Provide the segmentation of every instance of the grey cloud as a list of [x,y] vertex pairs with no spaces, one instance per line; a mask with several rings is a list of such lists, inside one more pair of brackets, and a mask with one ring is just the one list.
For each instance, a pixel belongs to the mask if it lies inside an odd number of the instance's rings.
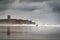
[[[44,4],[38,2],[36,3],[26,3],[21,5],[17,5],[17,7],[15,7],[16,5],[15,6],[11,6],[10,9],[17,10],[29,11],[38,10],[36,9],[41,9]],[[20,4],[20,3],[19,2],[19,4]]]
[[[57,1],[55,0],[22,0],[22,2],[38,2],[49,1]],[[59,1],[60,0],[58,0],[58,1]]]
[[8,9],[17,10],[21,10],[28,11],[32,11],[38,9],[34,4],[33,6],[31,5],[26,4],[22,6],[20,5],[16,5],[19,6],[15,8],[15,6],[12,7],[10,4],[11,7],[10,8],[8,4],[0,4],[0,11],[3,11]]
[[60,24],[59,21],[60,23],[60,2],[52,2],[54,3],[50,3],[50,7],[51,7],[54,13],[56,13],[56,17],[57,15],[56,19],[59,24]]
[[[0,11],[3,11],[8,9],[17,10],[21,10],[28,11],[32,11],[38,9],[40,9],[40,5],[41,7],[40,3],[37,2],[36,5],[33,3],[26,3],[23,5],[24,4],[20,5],[17,5],[17,7],[15,7],[16,5],[15,6],[13,2],[10,6],[6,1],[8,0],[6,0],[1,2],[0,0]],[[20,4],[19,2],[18,4]],[[13,7],[12,5],[13,3]]]
[[9,6],[8,3],[9,3],[8,0],[0,0],[0,11],[2,11],[7,10]]
[[15,1],[16,0],[0,0],[0,5],[1,3],[4,4],[11,3]]
[[35,6],[31,6],[27,5],[28,6],[23,6],[19,8],[16,9],[20,10],[31,11],[38,9],[39,9],[39,8]]
[[[11,7],[9,7],[10,9],[13,9],[13,10],[33,11],[33,10],[41,9],[42,8],[40,2],[38,2],[34,4],[34,3],[27,3],[25,4],[24,5],[22,4],[22,6],[21,5],[17,5],[17,7],[14,6],[12,7],[10,4]],[[2,6],[0,6],[0,10],[5,10],[8,9],[8,5],[4,4],[3,5],[1,4]],[[25,0],[25,1],[41,1],[41,0]],[[59,10],[59,8],[54,8],[54,9]],[[21,1],[21,0],[20,0]],[[24,1],[24,0],[23,1]],[[19,3],[20,4],[20,3]],[[42,4],[43,5],[43,4]],[[52,6],[52,5],[51,5]]]
[[45,0],[23,0],[23,2],[38,2],[43,1]]
[[[24,19],[27,18],[27,19],[32,19],[32,20],[35,20],[37,22],[41,23],[41,24],[60,24],[59,16],[58,16],[59,14],[58,14],[57,13],[55,14],[53,11],[50,10],[50,7],[48,5],[51,5],[44,2],[36,2],[36,3],[25,3],[23,4],[23,3],[19,3],[17,1],[18,5],[16,4],[16,5],[13,3],[11,4],[10,6],[7,3],[6,6],[4,5],[3,6],[5,6],[4,8],[7,7],[6,9],[7,9],[4,13],[5,13],[5,15],[7,15],[9,14],[17,18],[21,17],[21,18],[24,18]],[[52,7],[51,8],[54,6],[51,4]],[[21,10],[23,11],[21,12]],[[14,4],[12,5],[12,4]],[[24,12],[24,11],[26,11]],[[30,11],[28,12],[28,11]],[[3,16],[5,16],[3,15]],[[9,6],[9,7],[8,6]],[[3,7],[2,7],[3,8]],[[31,12],[32,11],[32,12]],[[50,16],[51,15],[51,16]]]
[[50,3],[50,7],[52,8],[54,12],[60,12],[60,2],[52,2],[54,3]]
[[0,4],[0,11],[3,11],[8,9],[8,5],[4,4]]

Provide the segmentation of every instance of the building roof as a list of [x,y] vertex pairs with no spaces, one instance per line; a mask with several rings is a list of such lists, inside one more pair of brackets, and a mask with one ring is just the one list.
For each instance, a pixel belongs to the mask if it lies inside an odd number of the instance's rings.
[[11,19],[10,15],[8,15],[8,19],[0,19],[0,24],[34,24],[36,23],[29,20],[17,19]]

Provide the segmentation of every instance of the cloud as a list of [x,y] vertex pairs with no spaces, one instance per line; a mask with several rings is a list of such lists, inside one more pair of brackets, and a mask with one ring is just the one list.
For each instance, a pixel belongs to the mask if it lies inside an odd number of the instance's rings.
[[9,1],[7,0],[0,0],[0,11],[4,11],[8,9],[9,9]]
[[[49,1],[57,1],[55,0],[22,0],[22,2],[38,2]],[[58,1],[59,1],[60,0],[58,0]]]
[[[42,24],[59,24],[58,16],[57,15],[59,14],[54,13],[51,8],[50,8],[48,3],[44,2],[40,3],[39,2],[35,3],[27,3],[29,4],[25,3],[24,2],[24,6],[23,3],[18,5],[15,7],[14,6],[16,5],[10,6],[10,9],[5,11],[5,13],[8,13],[6,15],[10,14],[11,15],[13,16],[11,17],[21,18],[26,19],[30,19],[37,22],[37,23]],[[33,9],[35,10],[30,10]],[[31,7],[32,7],[32,8],[31,9]],[[18,15],[18,16],[17,17],[17,15]]]
[[50,7],[52,8],[54,12],[60,12],[60,2],[52,2],[54,3],[50,3]]
[[23,0],[23,2],[40,2],[45,0]]
[[17,3],[20,5],[16,5],[12,4],[10,7],[10,9],[17,10],[29,11],[38,10],[36,9],[41,9],[42,7],[45,3],[36,2],[34,3]]
[[8,5],[4,4],[0,4],[0,11],[3,11],[8,9]]
[[[26,19],[30,19],[40,24],[60,24],[59,17],[58,15],[60,14],[55,13],[52,9],[54,8],[50,7],[50,4],[47,2],[34,2],[28,3],[20,2],[22,3],[15,2],[13,3],[5,4],[8,5],[7,8],[8,9],[2,12],[3,13],[5,14],[0,17],[1,18],[5,16],[5,19],[7,15],[11,15],[13,19],[14,18],[19,18]],[[51,5],[51,6],[52,6],[53,5]]]

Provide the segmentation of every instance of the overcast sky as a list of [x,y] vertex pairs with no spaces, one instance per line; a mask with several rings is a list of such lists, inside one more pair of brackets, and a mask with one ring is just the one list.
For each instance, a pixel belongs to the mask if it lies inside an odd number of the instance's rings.
[[25,0],[21,1],[23,0],[19,1],[21,0],[15,0],[13,1],[9,0],[12,2],[2,1],[0,3],[0,19],[7,18],[7,15],[11,15],[12,18],[23,19],[28,19],[34,21],[38,24],[60,24],[60,3],[57,1],[47,1],[33,0]]

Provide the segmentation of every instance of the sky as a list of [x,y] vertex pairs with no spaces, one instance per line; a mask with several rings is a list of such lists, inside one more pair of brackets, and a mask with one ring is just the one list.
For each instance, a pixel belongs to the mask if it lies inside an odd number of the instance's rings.
[[31,20],[35,22],[36,22],[36,24],[42,25],[43,23],[43,25],[47,24],[51,25],[52,24],[57,25],[55,24],[59,25],[60,23],[60,5],[59,1],[50,1],[42,0],[44,1],[40,0],[12,0],[6,1],[8,0],[2,0],[4,1],[0,1],[0,19],[4,19],[7,18],[7,15],[11,15],[11,18],[22,19],[26,19]]

